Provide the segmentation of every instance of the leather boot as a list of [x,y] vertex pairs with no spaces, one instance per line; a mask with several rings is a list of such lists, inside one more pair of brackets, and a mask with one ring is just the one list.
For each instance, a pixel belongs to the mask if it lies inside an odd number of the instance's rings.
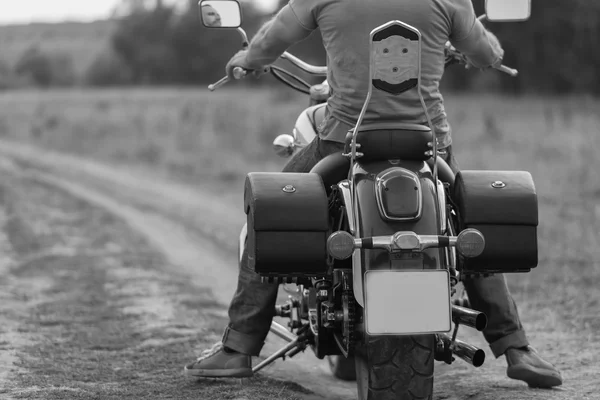
[[559,371],[551,364],[541,358],[537,352],[530,346],[519,348],[510,348],[505,353],[508,365],[507,372],[507,376],[513,379],[525,381],[530,387],[541,388],[549,388],[562,385],[562,377]]
[[203,352],[200,358],[184,367],[185,375],[199,377],[251,377],[253,374],[251,363],[251,356],[235,352],[225,350],[222,343],[218,343],[210,349]]

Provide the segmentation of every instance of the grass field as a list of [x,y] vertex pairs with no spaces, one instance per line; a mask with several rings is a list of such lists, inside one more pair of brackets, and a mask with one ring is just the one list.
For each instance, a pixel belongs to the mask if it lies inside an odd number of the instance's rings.
[[[600,236],[598,232],[600,217],[600,174],[599,150],[600,101],[586,98],[551,98],[451,95],[446,100],[454,135],[455,151],[462,169],[491,169],[526,170],[532,173],[538,191],[540,210],[539,243],[540,247],[540,266],[531,274],[510,277],[511,288],[525,311],[525,319],[541,331],[562,330],[576,332],[582,329],[596,337],[600,323],[600,292],[596,289],[600,273]],[[279,170],[285,162],[272,153],[271,142],[276,135],[290,131],[298,114],[308,103],[302,95],[290,95],[284,92],[233,88],[216,92],[171,88],[159,90],[142,89],[107,91],[21,92],[0,94],[0,136],[115,163],[143,166],[188,182],[224,182],[241,196],[243,177],[251,170]]]

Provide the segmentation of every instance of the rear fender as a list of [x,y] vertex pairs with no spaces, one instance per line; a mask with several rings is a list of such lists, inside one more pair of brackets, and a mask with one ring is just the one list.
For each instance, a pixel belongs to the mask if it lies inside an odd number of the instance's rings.
[[[355,164],[353,172],[355,178],[357,203],[354,208],[355,237],[368,237],[382,235],[391,235],[399,231],[411,231],[417,234],[430,235],[439,235],[443,233],[440,221],[441,216],[439,200],[437,196],[432,172],[427,163],[420,161],[377,161],[379,162],[361,163]],[[414,220],[402,221],[388,221],[381,216],[376,193],[376,177],[382,171],[397,167],[410,171],[416,175],[420,184],[422,207],[421,216]],[[433,248],[420,253],[406,254],[391,254],[385,250],[356,250],[353,255],[353,273],[355,277],[363,277],[366,271],[377,269],[440,269],[444,267],[446,257],[443,249]],[[363,279],[353,279],[355,298],[360,305],[364,307]],[[399,201],[402,201],[402,193],[395,193]]]

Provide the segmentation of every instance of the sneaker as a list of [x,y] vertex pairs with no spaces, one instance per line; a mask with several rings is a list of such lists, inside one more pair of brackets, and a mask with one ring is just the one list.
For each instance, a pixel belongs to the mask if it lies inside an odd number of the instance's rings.
[[196,361],[185,366],[184,369],[185,375],[199,377],[251,377],[253,374],[251,363],[251,356],[232,351],[225,348],[222,343],[217,343],[211,348],[204,351]]
[[551,364],[540,357],[536,350],[529,346],[520,348],[511,348],[506,351],[505,355],[508,363],[507,376],[512,379],[521,380],[527,383],[530,387],[539,388],[549,388],[562,385],[562,377],[560,372]]

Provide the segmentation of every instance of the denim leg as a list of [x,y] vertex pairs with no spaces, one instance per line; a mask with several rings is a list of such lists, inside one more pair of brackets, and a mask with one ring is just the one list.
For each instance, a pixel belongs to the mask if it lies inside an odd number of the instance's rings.
[[248,265],[248,253],[245,248],[239,267],[238,285],[229,308],[229,314],[230,322],[226,328],[222,340],[223,345],[240,353],[254,356],[258,356],[263,346],[273,318],[278,290],[278,284],[263,283],[259,275],[254,272]]
[[[274,313],[279,284],[262,283],[260,276],[249,267],[247,249],[244,250],[241,262],[237,288],[229,308],[229,314],[230,322],[225,330],[222,341],[225,346],[241,353],[253,356],[258,356],[264,344],[265,339],[269,332]],[[342,145],[328,146],[317,138],[306,147],[293,156],[284,168],[282,172],[309,172],[322,157],[324,152],[333,152]]]
[[481,312],[485,313],[488,318],[488,324],[483,334],[493,353],[496,358],[500,357],[509,348],[517,348],[527,346],[529,343],[520,320],[516,304],[509,291],[503,273],[487,277],[466,279],[464,283],[472,308]]
[[[523,347],[529,344],[520,320],[516,304],[509,291],[504,275],[497,274],[489,277],[464,279],[464,284],[472,307],[477,310],[486,314],[488,318],[488,325],[483,332],[484,336],[496,358],[500,357],[510,347]],[[446,160],[455,174],[459,171],[458,164],[453,154],[451,146],[448,146]]]

